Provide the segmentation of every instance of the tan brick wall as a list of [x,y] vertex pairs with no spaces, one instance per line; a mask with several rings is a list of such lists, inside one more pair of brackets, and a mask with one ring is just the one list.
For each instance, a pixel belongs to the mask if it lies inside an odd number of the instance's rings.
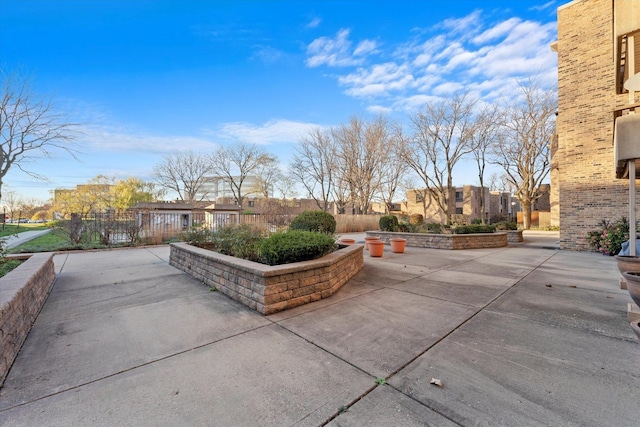
[[331,296],[339,289],[364,266],[362,246],[351,246],[335,252],[318,260],[275,266],[269,266],[220,254],[183,243],[173,243],[170,249],[170,264],[235,300],[254,310],[266,315],[271,314]]
[[[559,201],[560,245],[562,249],[589,250],[585,236],[587,232],[596,228],[598,223],[604,219],[612,220],[628,215],[628,182],[615,179],[613,144],[613,108],[628,104],[628,95],[617,95],[615,87],[616,72],[615,67],[616,52],[614,42],[613,0],[582,0],[558,8],[558,115],[557,119],[558,149],[555,159],[558,169],[553,175]],[[621,8],[625,3],[616,2]]]
[[0,280],[0,384],[1,386],[12,364],[27,336],[50,291],[55,278],[55,272],[52,253],[41,253],[33,255],[27,260]]

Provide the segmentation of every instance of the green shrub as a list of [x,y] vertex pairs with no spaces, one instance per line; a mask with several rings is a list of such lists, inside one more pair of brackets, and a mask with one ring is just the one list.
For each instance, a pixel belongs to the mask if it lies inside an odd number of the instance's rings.
[[488,225],[476,224],[474,225],[460,225],[452,229],[452,234],[464,234],[485,233],[493,233],[496,231],[496,227],[493,225]]
[[443,230],[443,228],[442,224],[438,223],[435,223],[431,222],[433,223],[428,223],[427,222],[426,227],[428,231],[429,232],[437,234],[442,234]]
[[424,220],[424,218],[422,214],[411,214],[409,218],[409,224],[414,225],[418,225],[423,224]]
[[323,211],[318,210],[314,211],[305,211],[295,217],[289,226],[289,230],[309,231],[330,234],[335,233],[336,227],[336,220],[332,215]]
[[265,231],[248,225],[237,226],[233,225],[220,228],[216,231],[204,229],[192,229],[182,235],[182,239],[190,244],[212,250],[227,255],[254,261],[261,261],[260,254],[259,244],[265,237]]
[[379,224],[380,228],[381,231],[392,232],[396,231],[398,227],[398,220],[395,216],[391,215],[384,215],[386,216],[382,216],[379,220]]
[[482,224],[482,219],[480,218],[474,218],[471,222],[471,224],[475,225]]
[[260,247],[261,258],[264,263],[270,265],[277,265],[309,260],[315,259],[323,256],[333,251],[336,247],[334,238],[328,234],[297,230],[291,230],[284,233],[276,233],[261,242]]

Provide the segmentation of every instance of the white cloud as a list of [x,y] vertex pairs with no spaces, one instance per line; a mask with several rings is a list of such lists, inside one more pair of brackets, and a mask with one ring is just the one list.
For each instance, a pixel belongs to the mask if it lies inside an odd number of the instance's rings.
[[457,33],[467,33],[467,34],[476,32],[481,25],[480,19],[481,15],[480,11],[477,10],[464,17],[460,18],[452,18],[444,20],[438,27]]
[[101,125],[86,125],[79,128],[83,135],[77,140],[81,145],[80,151],[83,151],[82,145],[88,145],[90,148],[105,152],[122,153],[132,152],[157,153],[168,153],[182,150],[186,147],[196,151],[208,151],[214,149],[216,145],[212,140],[195,136],[178,135],[174,136],[159,136],[122,127],[117,127]]
[[461,83],[457,82],[445,82],[433,88],[433,93],[437,95],[449,96],[453,96],[461,92],[466,90],[465,86]]
[[359,65],[363,63],[366,55],[376,52],[377,46],[377,42],[369,40],[364,40],[359,43],[355,50],[351,49],[352,44],[349,38],[350,30],[346,29],[341,29],[334,38],[326,37],[320,37],[311,42],[307,48],[307,53],[308,57],[306,61],[307,66],[314,67],[325,65],[332,67],[342,67]]
[[379,105],[372,105],[367,107],[367,111],[373,114],[388,114],[392,112],[393,110],[392,108]]
[[254,58],[258,59],[264,63],[268,65],[272,64],[276,62],[283,57],[283,53],[279,50],[269,46],[258,46],[255,51],[253,57]]
[[353,53],[356,56],[360,56],[369,54],[377,52],[377,47],[378,47],[376,42],[371,40],[365,40],[361,42],[360,42],[356,48]]
[[340,85],[348,86],[347,93],[356,97],[367,97],[376,95],[380,96],[386,94],[390,91],[396,91],[404,89],[413,83],[414,79],[412,75],[408,72],[408,66],[390,62],[372,66],[370,69],[360,69],[355,72],[339,78]]
[[312,29],[318,27],[322,21],[321,18],[317,17],[314,17],[306,24],[306,28]]
[[477,44],[483,44],[492,40],[502,37],[507,34],[517,25],[522,21],[518,18],[511,18],[507,20],[502,22],[501,22],[493,27],[486,30],[474,38],[473,42]]
[[[344,89],[344,93],[351,97],[365,99],[369,102],[368,111],[411,110],[431,99],[436,99],[463,91],[479,97],[494,100],[513,91],[517,79],[536,74],[542,74],[542,82],[551,84],[557,71],[557,56],[548,47],[556,38],[556,22],[545,23],[513,17],[496,21],[490,21],[491,17],[478,10],[464,17],[446,20],[430,29],[412,30],[411,39],[383,50],[380,42],[361,42],[356,49],[352,49],[348,30],[342,30],[333,38],[322,37],[309,44],[307,66],[335,66],[352,67],[345,72],[332,75]],[[355,52],[373,54],[386,60],[376,63],[370,56],[366,64]]]
[[258,144],[293,143],[297,142],[314,128],[324,127],[318,124],[283,120],[271,120],[261,125],[256,125],[244,122],[234,122],[223,124],[218,129],[205,132],[217,139],[239,141]]

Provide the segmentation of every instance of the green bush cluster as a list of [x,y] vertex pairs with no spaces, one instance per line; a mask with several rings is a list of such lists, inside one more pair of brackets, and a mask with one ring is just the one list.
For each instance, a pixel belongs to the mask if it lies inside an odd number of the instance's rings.
[[182,235],[182,239],[190,244],[212,250],[227,255],[258,262],[261,262],[260,249],[260,242],[265,238],[265,234],[264,230],[247,225],[243,225],[237,226],[233,225],[220,228],[216,231],[204,229],[192,229]]
[[452,228],[452,234],[463,234],[486,233],[495,233],[496,229],[495,225],[471,224],[473,225],[460,225],[456,227]]
[[305,211],[295,217],[292,221],[289,227],[289,230],[295,230],[316,232],[328,234],[332,234],[335,233],[336,227],[336,220],[332,215],[323,211],[317,210],[315,211]]
[[323,256],[335,250],[335,240],[331,235],[323,233],[298,230],[292,230],[282,233],[276,233],[261,242],[260,247],[261,257],[265,264],[272,265],[277,265],[295,262],[315,259]]
[[385,215],[379,218],[379,226],[381,231],[389,232],[393,232],[398,231],[398,227],[399,223],[397,217],[390,215]]
[[[627,218],[623,217],[612,223],[608,221],[604,220],[599,223],[600,230],[590,231],[587,235],[588,242],[590,247],[606,255],[615,255],[619,253],[622,248],[622,244],[629,239],[629,223]],[[636,225],[636,231],[638,229]]]

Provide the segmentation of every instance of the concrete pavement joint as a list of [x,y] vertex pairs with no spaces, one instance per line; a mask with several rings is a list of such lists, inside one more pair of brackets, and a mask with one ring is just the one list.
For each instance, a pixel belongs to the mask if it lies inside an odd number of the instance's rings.
[[215,344],[226,341],[226,340],[246,334],[272,325],[274,323],[269,323],[264,325],[249,329],[220,339],[206,343],[168,355],[144,363],[89,381],[52,393],[15,405],[0,410],[0,413],[4,412],[39,401],[92,384],[129,372],[166,360]]
[[[486,304],[478,309],[475,313],[472,314],[465,320],[424,350],[404,364],[399,368],[388,375],[385,379],[387,382],[405,368],[412,363],[425,354],[431,349],[478,315],[482,311],[497,300],[531,274],[539,268],[539,267],[557,254],[556,252],[539,263],[526,274]],[[459,425],[459,424],[442,413],[435,408],[432,408],[422,402],[416,401],[431,410]],[[405,396],[415,400],[413,397],[394,387],[393,388]]]

